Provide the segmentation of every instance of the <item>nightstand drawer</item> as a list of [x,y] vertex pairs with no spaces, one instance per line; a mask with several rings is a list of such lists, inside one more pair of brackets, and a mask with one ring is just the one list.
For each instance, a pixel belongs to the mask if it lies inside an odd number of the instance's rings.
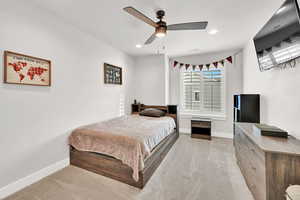
[[211,122],[209,121],[195,120],[191,120],[191,136],[192,138],[207,139],[211,140]]
[[211,128],[211,122],[203,121],[193,121],[192,119],[191,123],[192,127],[207,128]]

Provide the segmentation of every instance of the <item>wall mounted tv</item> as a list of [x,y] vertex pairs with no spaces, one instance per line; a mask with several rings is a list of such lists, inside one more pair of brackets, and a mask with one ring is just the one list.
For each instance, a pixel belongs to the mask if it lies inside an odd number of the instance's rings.
[[282,64],[291,64],[291,61],[295,61],[296,58],[300,57],[300,31],[299,8],[299,2],[296,0],[286,0],[262,29],[258,33],[254,38],[254,42],[258,59],[259,65],[261,71],[265,71],[279,66]]

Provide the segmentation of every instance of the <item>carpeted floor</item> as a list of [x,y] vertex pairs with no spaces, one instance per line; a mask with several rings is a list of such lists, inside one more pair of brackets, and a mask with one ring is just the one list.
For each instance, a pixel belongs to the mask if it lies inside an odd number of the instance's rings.
[[232,140],[215,138],[211,141],[192,139],[186,135],[182,135],[170,151],[163,162],[159,167],[143,190],[138,189],[108,178],[71,166],[68,167],[44,179],[5,199],[6,200],[254,200],[247,187],[235,160]]

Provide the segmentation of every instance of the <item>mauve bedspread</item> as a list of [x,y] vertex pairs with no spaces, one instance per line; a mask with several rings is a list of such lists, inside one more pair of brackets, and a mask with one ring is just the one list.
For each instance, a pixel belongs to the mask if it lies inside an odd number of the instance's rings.
[[81,127],[74,130],[69,138],[69,143],[78,150],[83,151],[95,152],[115,157],[133,169],[133,177],[135,181],[138,181],[138,172],[144,168],[144,161],[150,154],[152,149],[162,141],[166,137],[173,132],[176,125],[174,119],[170,117],[161,117],[159,118],[147,117],[136,115],[130,115],[112,119],[110,120]]

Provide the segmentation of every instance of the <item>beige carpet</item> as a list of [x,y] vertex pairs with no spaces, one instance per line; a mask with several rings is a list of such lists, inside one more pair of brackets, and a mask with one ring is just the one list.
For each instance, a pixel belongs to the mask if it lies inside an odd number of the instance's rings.
[[105,200],[254,200],[247,187],[235,160],[232,141],[227,139],[217,139],[215,138],[211,141],[192,139],[186,135],[182,135],[173,147],[163,162],[154,174],[143,190],[138,189],[105,177],[74,167],[70,166],[30,186],[4,200]]

